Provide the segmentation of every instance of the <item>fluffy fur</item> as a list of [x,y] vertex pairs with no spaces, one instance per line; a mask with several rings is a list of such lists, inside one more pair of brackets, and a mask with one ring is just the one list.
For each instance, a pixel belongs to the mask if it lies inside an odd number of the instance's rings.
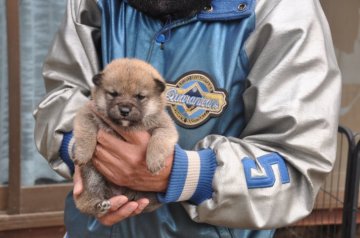
[[115,135],[117,134],[98,115],[118,126],[123,130],[145,130],[151,133],[146,155],[146,161],[149,171],[153,173],[159,172],[165,166],[165,158],[169,156],[178,138],[177,132],[174,124],[164,109],[166,102],[164,93],[165,83],[160,74],[150,65],[140,60],[132,59],[120,59],[112,62],[99,74],[94,76],[93,81],[95,86],[92,92],[92,101],[79,110],[74,121],[74,135],[75,139],[74,162],[80,166],[84,185],[84,191],[75,201],[77,208],[85,213],[96,216],[100,216],[106,213],[110,207],[108,199],[115,195],[122,194],[128,196],[129,200],[135,200],[141,197],[149,197],[150,203],[147,210],[153,210],[159,206],[154,193],[138,192],[116,186],[106,181],[96,170],[92,163],[91,159],[97,143],[96,138],[98,130],[102,128]]
[[140,11],[141,11],[154,17],[163,19],[171,16],[172,19],[177,19],[186,17],[194,15],[205,7],[210,5],[211,0],[156,0],[129,0],[128,3]]

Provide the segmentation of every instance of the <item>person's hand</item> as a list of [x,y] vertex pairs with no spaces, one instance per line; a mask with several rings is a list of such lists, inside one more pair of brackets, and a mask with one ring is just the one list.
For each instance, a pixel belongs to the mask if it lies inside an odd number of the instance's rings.
[[107,178],[111,182],[120,186],[124,186],[139,191],[143,191],[162,192],[166,191],[173,160],[173,155],[171,154],[166,160],[165,167],[158,174],[154,175],[149,172],[146,165],[146,158],[145,160],[147,145],[150,138],[150,134],[144,131],[131,132],[119,131],[117,128],[117,132],[120,133],[124,140],[121,139],[102,130],[98,131],[98,144],[94,153],[93,162],[97,170]]
[[[98,219],[103,225],[110,226],[120,221],[132,216],[140,214],[146,207],[149,203],[149,200],[145,198],[138,199],[137,201],[128,201],[128,197],[121,195],[109,198],[111,206],[107,214],[96,219]],[[81,176],[80,168],[77,166],[75,166],[75,170],[73,178],[74,186],[73,193],[74,199],[80,196],[84,188]]]
[[119,195],[121,196],[116,196],[109,199],[111,204],[111,207],[108,212],[104,216],[97,218],[103,225],[110,226],[116,223],[128,218],[139,214],[143,212],[143,211],[149,203],[149,200],[146,198],[142,198],[135,201],[128,201],[128,200],[125,196]]
[[79,166],[77,165],[75,165],[75,168],[73,178],[73,187],[74,185],[73,192],[74,200],[75,200],[79,197],[83,190],[84,189],[82,180],[81,176],[81,172]]

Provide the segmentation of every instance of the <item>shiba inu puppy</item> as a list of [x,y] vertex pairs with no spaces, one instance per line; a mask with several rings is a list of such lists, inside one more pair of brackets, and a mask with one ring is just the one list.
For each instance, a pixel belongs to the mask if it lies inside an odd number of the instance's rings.
[[165,160],[171,153],[178,138],[175,126],[169,115],[165,112],[166,100],[164,93],[166,85],[161,75],[149,64],[139,59],[117,59],[108,64],[103,71],[92,78],[95,86],[92,91],[92,100],[79,110],[74,120],[74,136],[75,140],[74,163],[80,166],[84,186],[84,190],[75,202],[79,210],[90,215],[99,216],[106,214],[110,206],[109,198],[116,195],[122,194],[133,200],[143,197],[150,198],[150,203],[146,210],[152,210],[159,206],[155,194],[135,191],[114,185],[107,181],[94,167],[91,160],[97,143],[97,133],[100,128],[115,135],[119,135],[104,121],[108,121],[125,131],[146,130],[151,134],[146,153],[146,163],[149,171],[154,174],[158,173],[165,165]]

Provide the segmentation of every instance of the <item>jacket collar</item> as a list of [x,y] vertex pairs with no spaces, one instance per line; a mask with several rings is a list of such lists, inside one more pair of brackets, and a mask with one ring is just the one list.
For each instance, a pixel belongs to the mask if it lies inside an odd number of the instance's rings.
[[198,19],[201,20],[211,21],[234,20],[244,18],[249,16],[253,13],[255,5],[255,0],[212,0],[212,4],[206,8],[198,14]]
[[[255,0],[212,0],[211,6],[207,7],[197,15],[197,20],[211,21],[215,21],[232,20],[241,19],[249,16],[253,13],[255,5]],[[127,0],[123,1],[127,3]]]

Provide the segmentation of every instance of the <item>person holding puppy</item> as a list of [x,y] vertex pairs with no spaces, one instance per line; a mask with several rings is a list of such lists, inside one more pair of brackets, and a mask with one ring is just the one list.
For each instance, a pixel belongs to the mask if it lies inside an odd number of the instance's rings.
[[68,237],[249,237],[272,237],[276,228],[295,222],[311,212],[317,192],[334,165],[341,81],[328,26],[319,2],[311,0],[258,0],[202,0],[196,1],[144,0],[68,0],[66,16],[45,61],[43,72],[48,93],[34,113],[36,120],[36,142],[39,150],[57,172],[68,177],[74,176],[74,197],[79,196],[83,190],[78,168],[72,164],[72,151],[76,142],[73,138],[73,120],[77,110],[89,101],[90,90],[93,86],[91,79],[115,58],[139,58],[154,66],[166,80],[166,98],[169,112],[177,126],[179,139],[173,153],[166,160],[165,167],[156,175],[151,174],[146,168],[145,153],[150,136],[145,130],[135,133],[119,132],[123,140],[100,130],[97,136],[97,146],[92,159],[95,166],[109,182],[138,191],[155,192],[163,206],[152,212],[143,212],[149,202],[146,198],[131,200],[121,194],[110,199],[110,212],[99,218],[88,216],[79,212],[75,207],[72,194],[66,199],[65,222]]

